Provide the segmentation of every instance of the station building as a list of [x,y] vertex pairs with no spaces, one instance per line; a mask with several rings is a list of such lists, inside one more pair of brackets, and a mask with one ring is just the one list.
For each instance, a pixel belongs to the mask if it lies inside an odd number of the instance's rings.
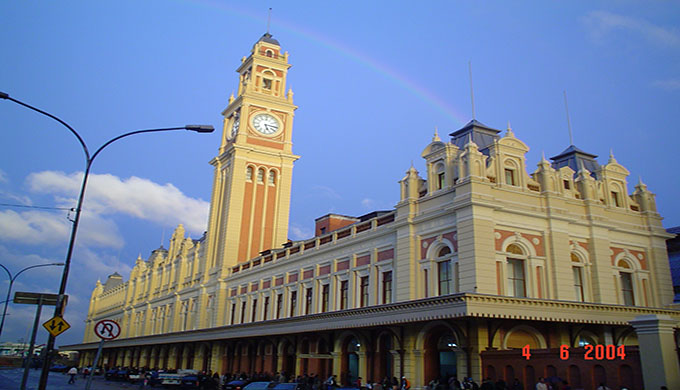
[[601,381],[612,387],[680,388],[677,344],[680,312],[669,306],[674,298],[665,241],[673,236],[663,229],[653,194],[641,180],[628,194],[628,170],[611,155],[605,164],[573,145],[548,160],[544,157],[530,174],[524,157],[530,148],[509,129],[501,132],[474,119],[444,140],[436,133],[424,143],[425,173],[409,167],[399,182],[400,199],[394,208],[357,216],[330,214],[316,219],[315,237],[295,242],[287,238],[293,164],[292,135],[295,106],[292,92],[286,88],[289,55],[269,33],[262,36],[238,67],[238,92],[223,111],[224,127],[218,154],[212,161],[214,176],[207,234],[198,239],[189,238],[181,225],[174,231],[168,248],[158,248],[146,259],[138,258],[127,282],[117,273],[93,288],[83,343],[66,347],[81,351],[81,364],[92,364],[99,340],[92,329],[102,319],[114,319],[122,326],[122,337],[104,344],[103,365],[169,368],[193,368],[222,373],[285,372],[289,375],[316,374],[324,378],[333,373],[346,382],[406,376],[418,390],[435,378],[448,376],[519,380],[530,390],[541,376],[567,379],[574,388],[595,389]]

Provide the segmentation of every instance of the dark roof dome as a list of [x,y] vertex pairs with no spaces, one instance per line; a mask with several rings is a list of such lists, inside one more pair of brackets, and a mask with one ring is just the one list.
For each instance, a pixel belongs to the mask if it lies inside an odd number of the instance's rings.
[[267,43],[274,44],[278,46],[280,46],[279,42],[275,39],[272,36],[268,31],[267,33],[263,34],[263,35],[258,41],[258,42],[262,41]]

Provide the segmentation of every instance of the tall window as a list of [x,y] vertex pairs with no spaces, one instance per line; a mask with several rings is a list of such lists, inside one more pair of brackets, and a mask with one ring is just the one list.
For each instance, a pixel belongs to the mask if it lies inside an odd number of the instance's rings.
[[451,287],[450,289],[451,281],[451,263],[452,262],[449,260],[438,262],[438,279],[439,295],[445,295],[451,293]]
[[257,183],[259,184],[263,184],[264,180],[264,170],[262,169],[258,169],[257,176]]
[[277,297],[276,316],[277,320],[278,319],[281,317],[283,306],[283,294],[278,294]]
[[360,307],[364,307],[368,305],[369,297],[369,278],[370,277],[366,276],[360,278]]
[[312,312],[312,303],[313,299],[312,292],[312,288],[310,287],[306,289],[305,294],[305,314],[311,314]]
[[429,295],[428,287],[429,285],[429,279],[428,281],[429,274],[427,269],[425,269],[424,271],[423,269],[424,285],[424,297],[428,297]]
[[267,296],[264,298],[263,309],[263,321],[265,321],[268,319],[269,303],[270,298],[271,297]]
[[628,272],[620,272],[621,287],[623,295],[624,305],[635,305],[634,293],[633,288],[633,284],[632,273]]
[[574,282],[575,296],[577,301],[585,302],[584,283],[584,276],[583,274],[584,268],[578,264],[582,263],[580,259],[575,253],[571,253],[572,269]]
[[524,266],[524,261],[520,259],[508,259],[508,278],[510,282],[511,295],[517,297],[526,297],[525,277]]
[[437,189],[441,189],[444,188],[445,180],[445,173],[443,172],[437,174]]
[[321,312],[325,312],[328,311],[329,301],[329,284],[326,284],[322,285],[322,303]]
[[620,196],[619,192],[615,191],[611,191],[611,195],[612,203],[615,207],[621,207],[621,203]]
[[387,304],[392,302],[392,271],[383,272],[382,289],[382,303]]
[[258,301],[257,299],[253,299],[251,314],[251,322],[255,322],[256,321],[257,305]]
[[444,295],[452,293],[451,283],[452,279],[451,266],[451,259],[441,260],[441,259],[445,258],[451,254],[451,249],[447,246],[440,249],[437,254],[437,258],[440,259],[437,263],[437,271],[438,293],[440,295]]
[[505,182],[506,184],[516,186],[515,173],[514,169],[507,168],[506,167],[504,171],[505,173]]
[[341,281],[340,286],[340,310],[343,310],[347,308],[348,298],[348,281]]
[[275,185],[275,177],[276,173],[273,171],[269,171],[268,176],[268,184],[271,185]]
[[236,307],[236,303],[232,303],[231,308],[230,324],[234,324],[235,318]]
[[581,302],[585,301],[583,286],[582,267],[573,266],[572,268],[574,280],[574,286],[575,290],[576,300]]
[[240,322],[241,324],[245,322],[246,304],[247,303],[245,300],[242,302],[241,309],[240,318]]
[[294,316],[296,312],[297,298],[297,291],[292,291],[290,297],[290,317],[292,317]]
[[246,170],[246,180],[251,181],[253,177],[253,168],[249,166]]

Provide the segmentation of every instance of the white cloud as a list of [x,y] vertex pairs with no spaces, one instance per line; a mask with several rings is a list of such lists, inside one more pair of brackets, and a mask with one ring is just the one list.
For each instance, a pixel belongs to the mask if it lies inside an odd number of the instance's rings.
[[5,172],[1,169],[0,170],[0,183],[4,183],[8,182],[7,176]]
[[[39,245],[66,245],[72,226],[70,221],[66,217],[66,212],[53,212],[33,210],[17,212],[10,210],[0,211],[0,240],[8,242],[17,242],[22,244]],[[78,236],[78,244],[84,246],[110,247],[117,248],[123,246],[123,240],[114,222],[103,218],[97,215],[83,213],[81,219],[81,227],[85,225],[86,229],[79,229]]]
[[372,199],[368,198],[364,198],[363,200],[362,198],[361,205],[366,209],[371,209],[375,207],[376,201]]
[[680,90],[680,79],[669,79],[665,80],[658,80],[653,82],[651,86],[658,88],[671,91]]
[[314,236],[314,232],[311,229],[307,228],[300,227],[299,225],[293,224],[289,226],[289,232],[293,240],[302,240],[310,238]]
[[315,185],[310,189],[312,189],[312,193],[315,195],[319,195],[323,197],[334,199],[341,199],[341,196],[333,189],[329,187],[320,185]]
[[593,38],[598,41],[602,41],[607,35],[617,30],[625,30],[637,33],[652,43],[661,46],[676,47],[680,47],[680,33],[677,29],[658,26],[651,23],[645,20],[603,11],[593,11],[583,18],[585,23],[589,28]]
[[[209,207],[209,203],[205,201],[188,197],[170,183],[160,185],[149,180],[135,177],[124,179],[108,174],[91,174],[86,192],[83,216],[88,212],[100,215],[119,213],[154,222],[164,225],[174,225],[182,223],[189,232],[200,235],[206,229]],[[69,174],[53,171],[44,171],[29,175],[27,182],[31,191],[52,194],[59,203],[73,206],[76,202],[75,198],[79,190],[82,176],[81,172]]]

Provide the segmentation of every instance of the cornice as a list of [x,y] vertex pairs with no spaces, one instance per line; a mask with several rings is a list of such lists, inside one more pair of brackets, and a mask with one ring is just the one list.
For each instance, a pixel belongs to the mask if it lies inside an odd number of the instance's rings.
[[[184,343],[272,336],[299,333],[406,324],[427,321],[463,318],[493,318],[500,319],[628,326],[630,321],[639,316],[652,314],[667,315],[680,321],[680,310],[660,308],[631,306],[522,298],[473,293],[459,293],[450,295],[382,305],[279,319],[197,330],[114,340],[104,344],[108,348],[150,346],[160,344]],[[74,350],[92,350],[98,348],[98,342],[63,346],[59,348]]]

